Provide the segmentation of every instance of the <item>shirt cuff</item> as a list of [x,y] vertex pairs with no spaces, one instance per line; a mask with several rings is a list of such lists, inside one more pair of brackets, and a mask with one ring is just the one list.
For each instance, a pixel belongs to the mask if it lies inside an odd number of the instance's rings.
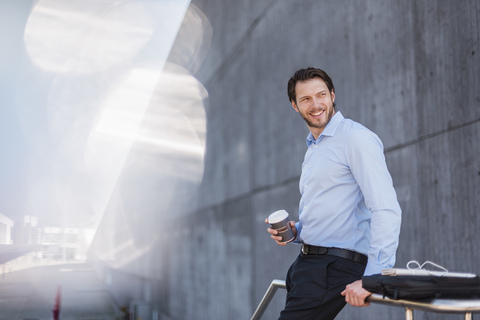
[[375,274],[381,274],[382,270],[385,269],[383,266],[370,262],[368,262],[364,273],[364,276],[367,276]]

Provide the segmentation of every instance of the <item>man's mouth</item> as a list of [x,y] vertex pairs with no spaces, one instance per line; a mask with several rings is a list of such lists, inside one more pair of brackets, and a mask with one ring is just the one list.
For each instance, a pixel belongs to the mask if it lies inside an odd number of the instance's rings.
[[316,118],[321,116],[325,111],[326,110],[321,110],[323,111],[319,111],[314,113],[310,113],[311,115],[312,116]]

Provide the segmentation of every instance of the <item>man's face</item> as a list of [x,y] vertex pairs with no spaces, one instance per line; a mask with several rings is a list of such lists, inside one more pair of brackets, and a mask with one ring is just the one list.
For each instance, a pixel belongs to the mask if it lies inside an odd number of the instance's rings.
[[334,93],[329,91],[324,81],[318,77],[313,79],[297,83],[295,87],[296,97],[296,102],[292,102],[293,107],[303,118],[306,122],[309,129],[316,140],[323,130],[335,113],[334,107],[333,105],[335,97]]

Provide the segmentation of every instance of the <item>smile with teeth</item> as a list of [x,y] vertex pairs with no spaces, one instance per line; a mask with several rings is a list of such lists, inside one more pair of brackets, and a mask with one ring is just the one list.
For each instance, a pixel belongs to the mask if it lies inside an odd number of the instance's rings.
[[312,113],[310,114],[314,117],[318,117],[322,115],[323,114],[325,110],[321,110],[323,111],[314,112],[316,113]]

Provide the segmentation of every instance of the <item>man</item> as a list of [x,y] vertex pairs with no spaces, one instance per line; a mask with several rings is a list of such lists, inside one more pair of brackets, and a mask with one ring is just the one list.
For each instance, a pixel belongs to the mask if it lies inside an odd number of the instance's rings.
[[[361,276],[378,273],[394,265],[401,221],[401,211],[385,161],[382,142],[375,134],[357,122],[344,118],[341,112],[335,110],[335,90],[332,80],[323,70],[311,68],[297,70],[288,83],[288,95],[293,107],[304,119],[310,132],[307,138],[308,148],[305,155],[300,180],[299,222],[289,221],[296,236],[295,242],[302,244],[301,252],[288,271],[286,280],[287,296],[285,308],[281,313],[279,320],[296,319],[310,319],[321,320],[334,319],[346,303],[359,307],[368,305],[365,299],[371,294],[362,288]],[[279,245],[285,245],[275,229],[267,228],[272,237]]]

